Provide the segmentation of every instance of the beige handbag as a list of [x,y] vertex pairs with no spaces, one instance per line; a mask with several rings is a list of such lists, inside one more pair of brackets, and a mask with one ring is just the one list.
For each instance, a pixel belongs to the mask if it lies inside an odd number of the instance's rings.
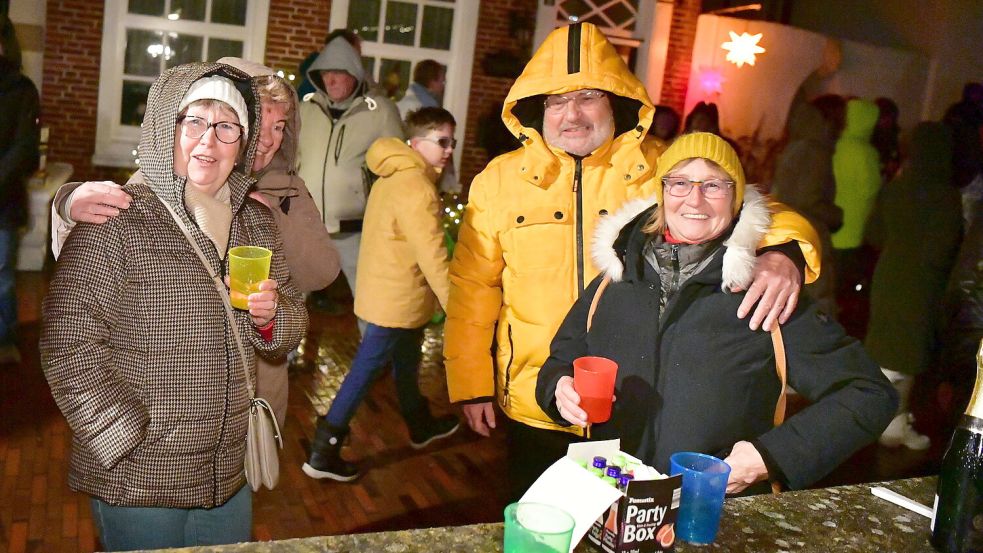
[[[771,334],[776,363],[776,371],[781,383],[781,390],[777,401],[773,418],[773,425],[776,427],[781,425],[785,419],[787,399],[787,371],[785,351],[780,325],[776,324],[772,329]],[[590,331],[595,312],[602,294],[611,281],[610,277],[605,276],[600,283],[592,299],[588,313],[586,331]],[[771,484],[772,494],[778,494],[781,490],[781,483],[772,479]]]
[[248,367],[248,358],[239,333],[229,295],[224,283],[191,235],[185,224],[167,203],[161,200],[204,265],[222,299],[232,333],[241,357],[250,404],[248,419],[244,468],[247,481],[254,493],[264,486],[272,490],[278,483],[279,471],[278,449],[282,449],[282,437],[272,409],[266,400],[255,396],[255,384],[250,378]]

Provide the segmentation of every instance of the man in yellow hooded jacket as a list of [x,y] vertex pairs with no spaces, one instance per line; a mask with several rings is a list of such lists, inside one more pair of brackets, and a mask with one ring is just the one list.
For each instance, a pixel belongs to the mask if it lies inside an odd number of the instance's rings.
[[[461,404],[470,428],[486,437],[496,425],[493,398],[511,421],[507,428],[508,464],[511,497],[518,497],[548,465],[566,453],[566,446],[577,437],[578,427],[559,427],[538,407],[535,396],[536,377],[548,354],[551,339],[572,304],[598,272],[589,254],[593,231],[599,219],[616,210],[628,199],[652,197],[660,182],[654,178],[658,152],[652,144],[643,142],[655,110],[643,87],[595,25],[579,23],[552,31],[518,78],[506,98],[502,118],[523,147],[494,159],[474,180],[450,271],[451,286],[445,330],[445,358],[450,399]],[[765,329],[793,312],[803,273],[807,282],[814,280],[819,271],[818,236],[803,218],[776,204],[773,225],[761,246],[779,250],[761,254],[753,283],[737,315],[744,318],[756,301],[758,305],[749,325],[754,329],[764,320]]]

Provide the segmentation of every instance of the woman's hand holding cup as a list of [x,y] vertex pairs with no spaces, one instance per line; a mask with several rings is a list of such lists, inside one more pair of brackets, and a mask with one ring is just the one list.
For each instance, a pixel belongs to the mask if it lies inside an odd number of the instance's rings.
[[277,281],[271,279],[267,279],[260,282],[259,286],[260,292],[249,294],[248,299],[249,313],[255,326],[260,327],[266,326],[275,317],[278,307],[278,294],[277,289],[278,285]]
[[562,376],[558,382],[556,387],[555,394],[556,404],[560,414],[565,420],[577,426],[586,427],[587,423],[587,413],[580,406],[580,395],[575,391],[573,377],[569,376]]
[[[275,317],[278,306],[278,284],[276,280],[266,279],[259,283],[258,287],[260,291],[246,295],[230,287],[230,296],[234,304],[246,304],[253,323],[256,327],[264,327]],[[226,275],[225,281],[226,286],[230,286],[230,277]]]

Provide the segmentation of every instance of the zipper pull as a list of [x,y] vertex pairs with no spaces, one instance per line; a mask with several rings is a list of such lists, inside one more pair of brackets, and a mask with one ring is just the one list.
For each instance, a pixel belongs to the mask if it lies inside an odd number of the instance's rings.
[[579,157],[575,161],[575,174],[574,174],[572,191],[575,193],[578,191],[582,177],[582,161]]

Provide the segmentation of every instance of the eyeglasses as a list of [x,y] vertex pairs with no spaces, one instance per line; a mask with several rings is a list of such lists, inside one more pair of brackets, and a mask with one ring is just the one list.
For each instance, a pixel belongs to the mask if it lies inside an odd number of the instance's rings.
[[696,180],[690,179],[686,177],[679,177],[667,176],[662,178],[662,182],[666,191],[672,196],[677,197],[687,197],[695,187],[700,187],[705,198],[712,199],[718,199],[725,198],[729,195],[730,189],[734,187],[734,182],[720,179]]
[[549,95],[544,102],[545,109],[550,112],[557,113],[564,111],[569,103],[573,102],[578,109],[591,109],[599,106],[601,102],[607,95],[604,91],[596,90],[587,90],[577,94],[569,95]]
[[428,141],[437,144],[440,148],[445,149],[452,149],[456,148],[457,142],[455,138],[443,136],[443,137],[436,138],[424,136],[425,137],[417,137],[418,139]]
[[221,142],[228,144],[232,144],[238,141],[242,137],[243,131],[243,127],[239,124],[227,121],[222,121],[211,123],[204,119],[193,116],[182,116],[178,121],[182,128],[185,136],[192,139],[199,139],[207,133],[210,128],[215,127],[215,137]]

